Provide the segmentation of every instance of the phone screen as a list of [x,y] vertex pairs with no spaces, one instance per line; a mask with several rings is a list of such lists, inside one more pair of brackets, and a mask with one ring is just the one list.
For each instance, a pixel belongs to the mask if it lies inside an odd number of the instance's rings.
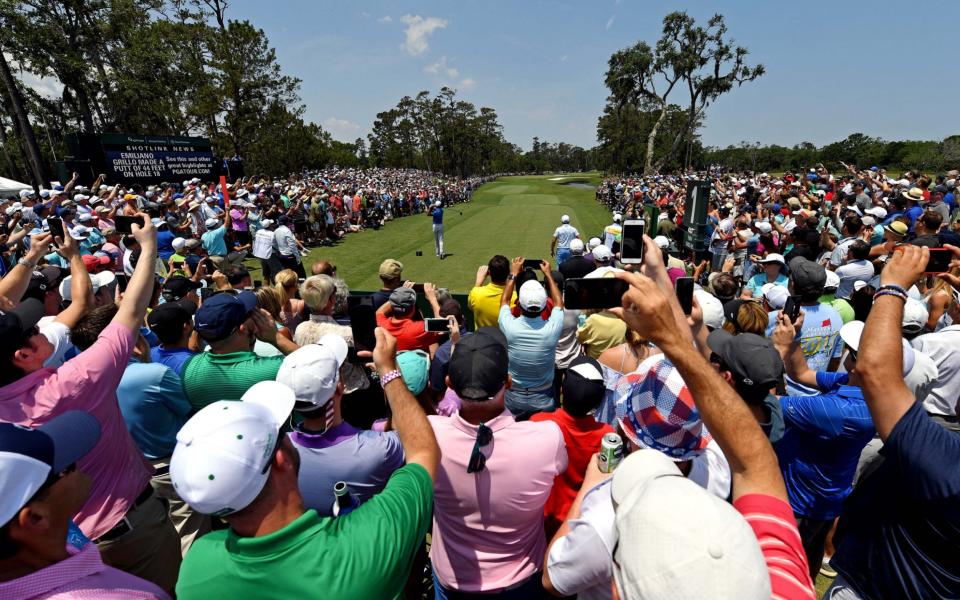
[[622,297],[630,287],[625,281],[614,278],[606,277],[589,279],[583,278],[573,278],[565,281],[564,288],[564,307],[572,309],[601,309],[619,307],[622,303]]
[[55,217],[48,217],[47,222],[49,229],[51,233],[55,238],[59,237],[61,240],[65,240],[65,233],[62,221],[62,219]]
[[542,261],[542,259],[525,259],[523,262],[523,269],[531,269],[536,271],[540,271],[540,264]]
[[621,261],[625,264],[637,264],[642,262],[643,242],[643,237],[645,230],[645,220],[629,220],[624,222],[622,231],[621,254]]
[[691,314],[693,302],[694,281],[692,277],[681,277],[676,280],[675,288],[678,299],[685,315]]
[[427,332],[446,332],[449,328],[449,323],[447,319],[441,318],[428,318],[424,320],[424,330]]
[[132,224],[136,223],[138,225],[142,227],[144,223],[142,217],[138,216],[128,216],[118,215],[114,217],[115,225],[116,232],[127,234],[132,233]]
[[351,326],[353,333],[355,347],[359,351],[372,351],[376,345],[375,328],[376,330],[376,314],[372,304],[358,304],[348,308],[348,314],[350,318]]
[[930,248],[928,262],[925,269],[925,274],[932,274],[948,272],[950,263],[953,257],[953,253],[949,249],[941,248]]
[[795,323],[800,316],[801,308],[799,296],[789,296],[784,305],[784,311],[790,319],[791,323]]

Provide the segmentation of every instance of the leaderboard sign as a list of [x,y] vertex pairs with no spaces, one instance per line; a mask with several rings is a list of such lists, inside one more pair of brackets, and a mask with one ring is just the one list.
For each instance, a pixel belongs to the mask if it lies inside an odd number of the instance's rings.
[[120,134],[102,134],[100,139],[109,181],[139,183],[178,182],[196,177],[206,181],[213,179],[215,168],[214,156],[210,142],[207,138],[162,136],[135,136]]

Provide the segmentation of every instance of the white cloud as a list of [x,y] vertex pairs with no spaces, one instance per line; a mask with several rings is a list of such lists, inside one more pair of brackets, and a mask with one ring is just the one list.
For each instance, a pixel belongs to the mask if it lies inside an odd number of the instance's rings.
[[441,56],[440,59],[435,62],[424,67],[423,72],[434,75],[444,75],[450,78],[455,78],[459,75],[459,71],[457,68],[447,65],[447,56]]
[[428,40],[429,36],[437,29],[447,28],[448,20],[437,17],[429,17],[425,18],[419,15],[411,15],[407,14],[402,16],[400,20],[408,27],[405,30],[405,41],[401,48],[411,55],[415,56],[420,55],[427,51],[429,47]]
[[336,139],[343,141],[353,141],[356,137],[360,130],[360,125],[346,119],[339,119],[335,117],[330,117],[322,122],[323,127]]
[[470,90],[474,88],[477,82],[472,78],[468,77],[461,80],[460,85],[461,90]]
[[371,16],[372,15],[368,12],[361,12],[361,16],[366,19],[369,19]]
[[377,20],[381,23],[391,23],[393,20],[391,16],[390,15],[386,15]]
[[615,15],[612,15],[608,20],[606,23],[605,28],[607,30],[611,29],[614,23],[615,19]]

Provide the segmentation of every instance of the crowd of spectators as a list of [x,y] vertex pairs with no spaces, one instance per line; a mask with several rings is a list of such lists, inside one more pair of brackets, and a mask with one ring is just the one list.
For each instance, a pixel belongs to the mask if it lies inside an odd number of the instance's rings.
[[[480,267],[464,304],[430,283],[406,280],[403,264],[385,254],[378,272],[383,287],[370,296],[352,295],[322,246],[354,229],[468,199],[481,180],[441,180],[420,171],[330,170],[274,182],[241,180],[222,187],[198,181],[144,188],[103,185],[26,192],[2,203],[4,262],[0,289],[0,598],[211,598],[215,597],[446,598],[814,598],[817,576],[832,578],[827,598],[960,598],[960,488],[957,407],[960,379],[960,245],[956,244],[956,171],[934,179],[911,172],[896,180],[875,168],[835,176],[820,165],[806,173],[621,177],[604,181],[596,196],[612,210],[611,224],[586,239],[567,217],[552,239],[557,265],[497,255]],[[614,278],[628,290],[612,306],[580,311],[565,305],[565,281],[576,278]],[[684,236],[683,211],[688,181],[705,181],[711,186],[703,251]],[[620,262],[624,220],[650,217],[641,265]],[[682,309],[674,284],[682,276],[696,281],[690,310]],[[609,470],[602,439],[617,435],[625,457]],[[265,283],[256,287],[244,261],[260,259]],[[308,247],[316,254],[307,274],[302,257]],[[946,256],[942,269],[929,266],[930,255]]]

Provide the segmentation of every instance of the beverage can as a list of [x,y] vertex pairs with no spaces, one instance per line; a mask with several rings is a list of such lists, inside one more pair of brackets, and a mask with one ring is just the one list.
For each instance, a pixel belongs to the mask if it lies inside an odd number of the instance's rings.
[[623,442],[619,435],[615,433],[606,433],[601,440],[601,447],[598,458],[599,470],[604,473],[610,473],[614,471],[623,458]]

